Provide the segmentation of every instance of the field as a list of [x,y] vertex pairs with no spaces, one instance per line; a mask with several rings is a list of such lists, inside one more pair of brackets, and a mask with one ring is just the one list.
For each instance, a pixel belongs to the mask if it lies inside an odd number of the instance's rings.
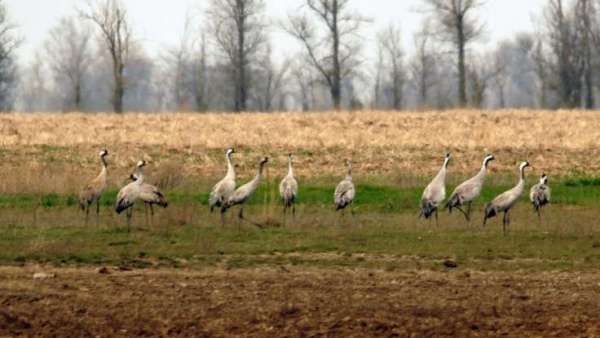
[[[287,336],[391,336],[461,336],[474,335],[545,336],[600,335],[599,304],[593,299],[599,291],[600,227],[597,222],[600,204],[600,116],[593,112],[465,111],[399,113],[366,111],[349,113],[271,114],[88,114],[0,115],[0,305],[0,335],[142,335],[267,336],[275,334]],[[482,195],[475,204],[471,225],[458,213],[440,213],[440,225],[417,219],[421,191],[438,169],[446,152],[453,153],[448,180],[448,191],[478,170],[485,153],[496,155]],[[234,146],[238,184],[253,178],[259,157],[270,156],[264,183],[246,207],[246,215],[265,229],[237,221],[234,209],[221,227],[218,214],[210,214],[206,205],[209,188],[225,173],[224,148]],[[549,175],[554,198],[539,222],[525,196],[515,208],[507,237],[502,235],[500,218],[481,228],[483,204],[515,183],[517,162],[529,160],[528,187],[544,172]],[[148,160],[147,177],[164,191],[171,205],[150,218],[141,205],[135,209],[132,232],[112,210],[117,191],[140,158]],[[99,173],[98,150],[108,148],[110,187],[103,199],[99,218],[92,215],[87,223],[77,207],[77,193],[84,183]],[[297,217],[282,216],[277,190],[279,179],[285,174],[287,153],[295,153],[295,171],[301,185]],[[353,159],[357,197],[351,213],[337,215],[332,209],[332,190],[345,173],[343,159]],[[165,304],[173,311],[161,317]],[[49,278],[33,279],[41,271]]]

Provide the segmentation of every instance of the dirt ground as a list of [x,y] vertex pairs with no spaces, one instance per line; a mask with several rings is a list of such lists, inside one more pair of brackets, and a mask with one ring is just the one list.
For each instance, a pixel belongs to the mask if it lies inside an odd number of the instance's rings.
[[[385,272],[376,270],[316,269],[289,267],[242,270],[121,270],[109,267],[103,271],[93,268],[60,268],[28,266],[0,268],[0,336],[183,336],[242,336],[257,337],[334,336],[345,337],[358,336],[436,336],[515,336],[600,337],[600,272],[540,272],[532,273],[480,272],[460,270],[444,271]],[[39,278],[33,278],[38,272],[47,273]]]

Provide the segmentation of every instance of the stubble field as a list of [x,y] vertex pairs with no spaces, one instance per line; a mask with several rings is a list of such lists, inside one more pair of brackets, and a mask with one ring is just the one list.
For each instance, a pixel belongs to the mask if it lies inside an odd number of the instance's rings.
[[[275,333],[291,336],[405,335],[429,336],[473,335],[546,336],[598,335],[598,271],[600,260],[600,227],[597,222],[600,205],[600,115],[594,112],[466,111],[395,113],[390,112],[239,114],[27,114],[0,115],[0,265],[0,335],[66,335],[136,336],[141,335],[267,336]],[[458,214],[440,213],[440,226],[417,219],[421,190],[440,167],[445,152],[452,152],[447,191],[478,170],[486,153],[495,155],[482,196],[476,201],[471,225]],[[225,173],[224,148],[236,147],[235,160],[239,184],[252,178],[259,157],[270,156],[264,183],[250,202],[246,214],[265,229],[236,221],[233,211],[222,228],[218,215],[208,213],[206,201],[210,187]],[[497,218],[481,229],[482,205],[515,183],[517,161],[529,160],[528,188],[543,171],[549,175],[554,197],[539,223],[525,196],[514,209],[509,234],[503,238]],[[147,179],[161,188],[171,203],[167,210],[157,210],[155,217],[145,216],[143,206],[135,209],[132,233],[126,231],[125,220],[111,212],[116,193],[140,158],[148,160]],[[79,189],[99,172],[98,151],[104,147],[109,151],[109,188],[102,201],[100,215],[86,223],[76,204]],[[295,153],[295,171],[301,186],[297,218],[282,216],[276,186],[286,171],[286,154]],[[353,211],[342,217],[332,210],[332,192],[345,173],[343,159],[353,159],[357,196]],[[50,278],[32,279],[35,272],[49,273]],[[163,316],[158,315],[166,305],[174,310]]]

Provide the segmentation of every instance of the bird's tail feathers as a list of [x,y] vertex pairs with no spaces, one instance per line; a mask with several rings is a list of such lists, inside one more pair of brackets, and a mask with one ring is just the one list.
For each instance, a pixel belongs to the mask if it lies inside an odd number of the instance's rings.
[[453,194],[449,199],[446,204],[445,206],[449,211],[451,213],[453,208],[460,205],[460,200],[458,195],[457,194]]

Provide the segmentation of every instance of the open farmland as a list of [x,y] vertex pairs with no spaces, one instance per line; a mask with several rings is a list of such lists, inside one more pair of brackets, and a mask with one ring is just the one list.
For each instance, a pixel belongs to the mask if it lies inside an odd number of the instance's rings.
[[[598,267],[600,263],[600,146],[600,114],[574,111],[541,112],[523,111],[463,111],[398,113],[389,112],[238,114],[14,114],[0,115],[0,265],[0,305],[0,335],[65,335],[66,330],[84,335],[141,335],[145,333],[169,335],[236,335],[263,336],[273,332],[315,335],[406,335],[412,332],[433,336],[470,335],[598,335],[598,302],[591,300],[598,291]],[[496,155],[483,194],[476,202],[470,227],[459,213],[440,213],[440,227],[416,218],[421,191],[438,169],[447,150],[455,157],[449,166],[448,193],[460,182],[477,171],[486,152]],[[240,184],[253,177],[259,157],[270,156],[265,181],[247,206],[246,216],[266,226],[263,230],[235,219],[236,210],[227,215],[227,225],[220,227],[218,214],[210,214],[206,206],[209,189],[225,172],[224,148],[236,147],[234,158]],[[529,160],[528,188],[543,171],[550,176],[554,203],[545,210],[540,224],[525,196],[514,209],[509,234],[503,238],[498,217],[481,229],[483,204],[515,183],[517,161]],[[125,220],[112,211],[117,192],[141,157],[149,161],[146,178],[164,191],[171,205],[153,218],[145,217],[143,206],[135,208],[132,233],[126,231]],[[87,225],[77,206],[77,193],[85,182],[99,173],[98,150],[108,148],[109,188],[103,200],[99,219],[92,216]],[[286,154],[295,153],[295,171],[301,186],[297,218],[282,218],[276,186],[286,171]],[[345,173],[343,159],[353,158],[357,196],[353,215],[337,216],[332,209],[332,190]],[[185,307],[154,321],[161,309],[185,298]],[[52,277],[34,281],[31,276],[42,270]],[[133,312],[124,311],[123,303],[131,304]],[[479,297],[463,290],[481,290]],[[450,322],[449,313],[462,313]],[[68,314],[57,322],[56,313]],[[535,313],[535,321],[523,320]],[[139,298],[150,289],[152,296]]]

